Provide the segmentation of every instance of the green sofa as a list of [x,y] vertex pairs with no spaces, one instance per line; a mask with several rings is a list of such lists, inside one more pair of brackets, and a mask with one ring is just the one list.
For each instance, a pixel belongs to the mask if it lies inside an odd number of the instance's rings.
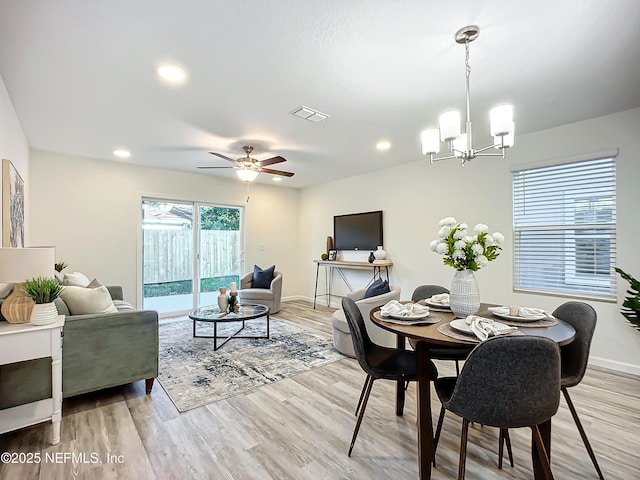
[[[146,380],[146,394],[150,393],[154,381],[158,373],[158,314],[154,311],[137,311],[124,302],[121,287],[107,287],[119,311],[115,313],[92,315],[70,315],[66,305],[61,299],[55,300],[59,313],[66,315],[64,329],[62,360],[62,378],[64,398],[142,380]],[[0,409],[51,397],[51,358],[45,358],[0,366]]]

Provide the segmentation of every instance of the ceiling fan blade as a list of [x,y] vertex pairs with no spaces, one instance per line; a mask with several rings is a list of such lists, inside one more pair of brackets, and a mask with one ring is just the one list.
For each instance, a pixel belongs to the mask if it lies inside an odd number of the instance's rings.
[[260,161],[257,163],[262,167],[279,163],[287,161],[286,160],[286,159],[280,156],[276,156],[271,158]]
[[278,170],[264,168],[260,168],[260,172],[284,176],[287,177],[291,177],[295,175],[293,174],[295,173]]
[[232,166],[226,167],[228,166],[223,167],[217,166],[198,166],[195,168],[202,169],[233,169],[237,167],[230,167]]
[[236,160],[230,158],[226,156],[219,153],[213,152],[209,152],[210,154],[215,155],[226,160],[231,162],[236,163]]

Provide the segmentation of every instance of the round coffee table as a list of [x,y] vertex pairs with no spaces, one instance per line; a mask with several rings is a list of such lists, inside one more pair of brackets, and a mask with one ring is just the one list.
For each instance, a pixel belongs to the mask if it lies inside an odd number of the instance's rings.
[[[226,343],[233,338],[248,338],[269,339],[269,307],[259,304],[241,304],[237,313],[222,312],[217,306],[209,306],[201,307],[190,312],[188,316],[193,320],[193,337],[210,338],[214,338],[214,351],[221,347]],[[259,318],[266,317],[266,335],[254,336],[240,336],[237,334],[245,328],[245,321]],[[219,322],[242,322],[242,326],[236,331],[230,335],[222,336],[218,336],[217,331],[217,327]],[[214,329],[214,335],[196,335],[196,326],[197,322],[204,322],[213,323]],[[224,339],[223,343],[217,343],[218,339]]]

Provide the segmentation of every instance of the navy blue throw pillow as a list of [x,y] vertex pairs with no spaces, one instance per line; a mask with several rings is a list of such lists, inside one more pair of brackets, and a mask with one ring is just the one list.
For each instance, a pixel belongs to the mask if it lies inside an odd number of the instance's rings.
[[275,265],[263,270],[255,264],[254,267],[252,282],[252,288],[258,288],[269,289],[274,276]]
[[364,298],[368,298],[380,295],[386,293],[390,293],[390,288],[387,280],[384,281],[379,278],[370,285],[367,289],[365,293]]

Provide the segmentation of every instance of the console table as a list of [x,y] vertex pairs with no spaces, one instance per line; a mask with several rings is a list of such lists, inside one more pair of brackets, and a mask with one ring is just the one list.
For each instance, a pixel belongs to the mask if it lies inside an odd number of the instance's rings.
[[54,323],[43,325],[34,325],[30,323],[14,324],[0,321],[0,364],[6,364],[47,357],[52,357],[52,397],[38,401],[5,409],[0,410],[0,434],[45,421],[52,420],[51,444],[55,445],[60,442],[60,427],[62,407],[62,342],[63,328],[65,317],[60,315]]
[[[349,291],[354,291],[342,270],[359,269],[372,270],[373,274],[372,279],[368,282],[367,286],[378,278],[381,278],[383,268],[388,282],[389,278],[389,268],[394,264],[389,260],[378,260],[373,263],[357,261],[319,260],[313,260],[317,264],[314,295],[314,310],[316,306],[316,298],[326,296],[327,298],[327,306],[330,306],[331,296],[337,296],[332,294],[333,274],[334,269],[343,280]],[[318,294],[318,284],[319,270],[321,266],[325,268],[325,293]]]

